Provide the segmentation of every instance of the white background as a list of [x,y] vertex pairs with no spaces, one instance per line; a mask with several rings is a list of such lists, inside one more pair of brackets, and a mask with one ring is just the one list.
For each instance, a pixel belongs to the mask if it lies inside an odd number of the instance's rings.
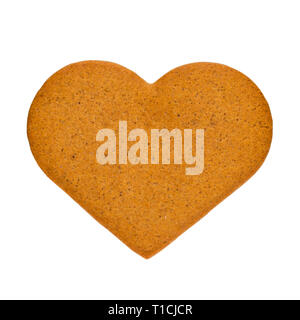
[[[233,299],[300,298],[300,207],[299,203],[300,165],[299,123],[300,53],[299,41],[300,21],[300,2],[284,0],[218,1],[159,0],[81,1],[22,1],[9,0],[0,3],[0,86],[1,90],[0,129],[1,144],[0,207],[0,298],[55,299],[151,299]],[[255,176],[167,248],[149,260],[145,260],[130,250],[97,222],[43,174],[35,162],[29,148],[26,133],[27,113],[36,92],[50,75],[67,64],[88,59],[105,60],[119,63],[133,70],[149,82],[153,82],[172,68],[191,62],[206,61],[223,63],[239,70],[251,78],[260,88],[270,104],[274,122],[274,136],[269,156]]]

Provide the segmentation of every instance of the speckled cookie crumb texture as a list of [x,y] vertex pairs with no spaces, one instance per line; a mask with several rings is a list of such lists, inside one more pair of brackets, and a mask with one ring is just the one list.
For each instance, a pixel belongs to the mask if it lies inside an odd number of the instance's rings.
[[[211,63],[194,63],[174,69],[152,84],[147,83],[131,71],[117,64],[99,61],[85,61],[67,66],[50,77],[38,92],[31,106],[28,119],[28,136],[32,153],[45,174],[67,193],[100,223],[108,229],[133,250],[144,257],[149,258],[166,246],[201,218],[254,174],[263,162],[268,152],[272,137],[272,119],[268,105],[263,95],[253,82],[240,72],[223,65]],[[205,129],[204,170],[200,175],[185,175],[185,165],[171,164],[129,164],[100,165],[96,160],[96,151],[100,144],[96,139],[97,132],[104,128],[112,128],[117,134],[120,120],[127,121],[128,131],[137,128],[142,128],[150,135],[151,128],[181,129]],[[120,145],[117,139],[117,151]],[[134,142],[128,142],[129,148]]]

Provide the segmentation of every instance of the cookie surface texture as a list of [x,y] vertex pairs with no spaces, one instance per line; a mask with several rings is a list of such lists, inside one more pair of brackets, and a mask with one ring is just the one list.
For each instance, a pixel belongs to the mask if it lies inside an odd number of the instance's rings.
[[28,138],[33,155],[44,173],[99,222],[135,252],[146,258],[151,257],[170,243],[251,177],[262,164],[268,152],[272,137],[272,120],[268,104],[263,95],[254,83],[242,73],[224,65],[212,63],[197,63],[181,66],[169,72],[151,85],[129,70],[114,63],[98,61],[85,61],[69,65],[55,73],[46,81],[35,97],[30,109],[28,119]]

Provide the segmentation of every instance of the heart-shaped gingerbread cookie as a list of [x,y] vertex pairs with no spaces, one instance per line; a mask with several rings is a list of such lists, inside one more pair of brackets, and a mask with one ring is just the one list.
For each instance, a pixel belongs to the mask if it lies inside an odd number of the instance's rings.
[[37,162],[46,175],[67,193],[98,221],[134,251],[146,258],[153,256],[201,218],[254,174],[263,162],[268,152],[272,137],[272,120],[268,104],[257,86],[243,74],[224,65],[211,63],[194,63],[174,69],[152,84],[147,83],[130,70],[113,63],[97,61],[88,61],[68,65],[49,78],[38,92],[31,106],[28,119],[28,136],[32,152]]

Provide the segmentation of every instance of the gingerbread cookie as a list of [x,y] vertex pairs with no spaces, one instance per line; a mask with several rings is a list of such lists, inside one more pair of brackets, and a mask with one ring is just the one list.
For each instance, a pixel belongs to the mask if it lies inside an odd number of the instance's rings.
[[134,251],[146,258],[152,256],[170,243],[251,177],[262,164],[268,152],[272,137],[272,120],[267,101],[254,83],[242,73],[221,64],[209,63],[196,63],[179,67],[169,72],[153,84],[147,83],[131,71],[117,64],[99,61],[85,61],[67,66],[50,77],[38,92],[31,106],[28,119],[28,136],[32,152],[37,162],[46,175],[68,194],[98,221]]

